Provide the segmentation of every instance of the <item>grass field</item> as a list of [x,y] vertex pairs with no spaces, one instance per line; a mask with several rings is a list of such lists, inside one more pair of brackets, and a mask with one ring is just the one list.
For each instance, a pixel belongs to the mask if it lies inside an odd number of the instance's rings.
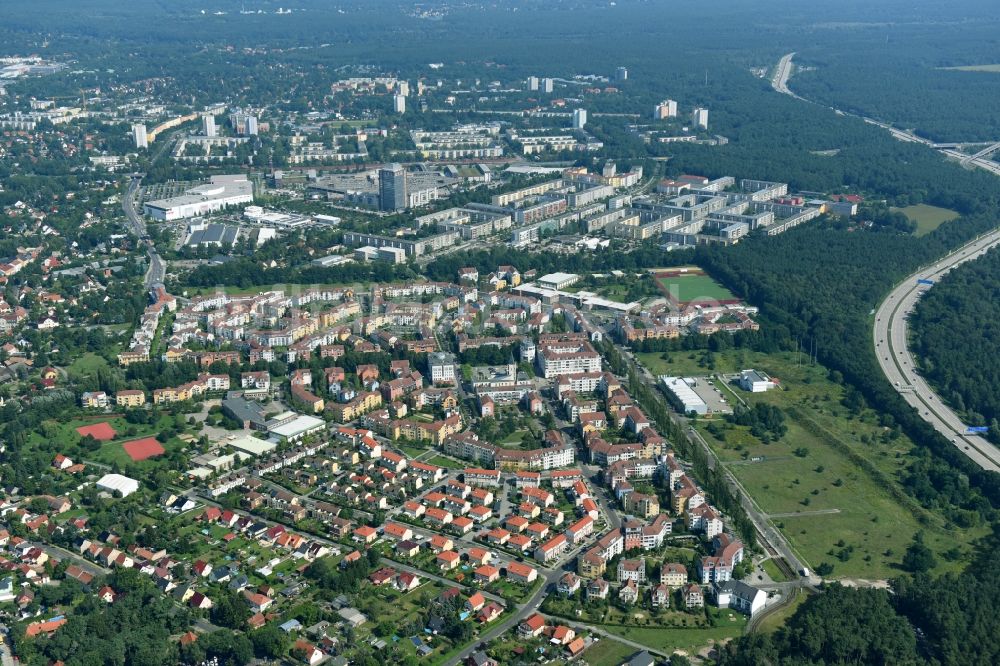
[[664,353],[658,352],[638,353],[635,357],[655,375],[667,374],[677,376],[692,376],[705,375],[711,372],[732,373],[748,368],[753,367],[753,361],[762,357],[754,353],[738,350],[722,354],[712,354],[705,352],[672,352]]
[[451,469],[464,469],[466,465],[460,462],[441,456],[437,456],[437,455],[423,461],[428,464]]
[[104,358],[91,352],[87,352],[75,359],[67,369],[68,374],[72,377],[79,378],[90,376],[96,376],[98,370],[106,369],[109,365]]
[[734,295],[727,289],[705,274],[700,272],[690,272],[692,273],[669,277],[656,277],[657,282],[661,285],[674,300],[680,303],[686,303],[697,300],[707,300],[718,301],[735,299]]
[[590,666],[619,666],[627,661],[638,650],[623,643],[603,637],[599,642],[594,643],[583,655],[583,661]]
[[[81,426],[107,421],[117,434],[116,439],[105,442],[95,451],[88,452],[83,458],[110,465],[117,464],[123,468],[128,465],[135,465],[141,468],[155,468],[158,462],[156,458],[134,462],[122,446],[124,442],[144,437],[152,437],[175,423],[170,415],[164,415],[156,424],[144,425],[129,424],[124,418],[77,420],[62,423],[48,422],[55,432],[51,440],[55,442],[76,442],[81,438],[75,429]],[[173,437],[162,445],[168,453],[185,446],[177,437]],[[41,435],[33,432],[29,439],[29,445],[33,443],[40,446],[44,444]]]
[[803,590],[796,590],[796,596],[790,603],[762,620],[756,630],[761,633],[771,633],[782,627],[785,623],[811,595]]
[[900,208],[893,208],[894,211],[903,213],[909,219],[917,224],[916,236],[923,236],[933,231],[943,224],[959,217],[959,213],[949,209],[923,204],[919,204]]
[[[718,456],[785,536],[810,569],[826,561],[834,566],[833,578],[883,579],[900,574],[898,563],[917,530],[924,530],[928,545],[940,555],[957,545],[966,552],[971,542],[984,534],[981,528],[969,530],[948,529],[939,516],[929,513],[901,489],[897,478],[911,460],[912,443],[902,434],[895,435],[878,423],[878,415],[868,408],[854,415],[842,404],[844,388],[830,380],[824,367],[797,361],[792,353],[768,355],[735,349],[724,353],[680,352],[641,354],[640,358],[655,374],[690,375],[733,372],[742,368],[757,368],[780,380],[782,388],[759,394],[748,394],[735,387],[731,390],[751,404],[761,402],[778,406],[786,416],[787,433],[781,440],[765,444],[750,434],[747,428],[727,424],[717,436],[710,432],[710,421],[701,418],[696,426]],[[938,557],[940,571],[957,569],[961,564]]]
[[620,284],[616,284],[612,285],[608,285],[598,288],[596,291],[599,295],[606,299],[621,303],[627,302],[625,296],[628,291],[627,286]]
[[530,431],[521,429],[516,430],[500,440],[497,444],[503,446],[514,448],[521,446],[523,439],[526,435],[530,435]]
[[763,568],[774,582],[784,582],[788,580],[787,576],[781,572],[781,571],[772,559],[768,559],[763,562]]
[[723,610],[716,612],[716,626],[700,628],[623,626],[615,625],[601,625],[602,629],[608,632],[650,647],[668,654],[678,650],[693,654],[714,643],[723,642],[742,635],[747,619],[735,611]]

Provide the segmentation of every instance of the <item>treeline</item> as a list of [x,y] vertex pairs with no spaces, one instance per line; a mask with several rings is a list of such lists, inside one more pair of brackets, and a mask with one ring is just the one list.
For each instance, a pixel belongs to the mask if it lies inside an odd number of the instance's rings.
[[433,280],[454,281],[460,268],[475,267],[482,276],[494,271],[501,265],[513,265],[522,273],[534,269],[541,275],[551,272],[560,271],[575,273],[598,272],[614,270],[633,271],[656,267],[682,266],[690,263],[693,258],[693,250],[683,250],[667,253],[652,245],[646,245],[629,252],[614,246],[609,250],[597,253],[583,252],[566,255],[562,254],[533,252],[514,248],[504,245],[494,245],[485,249],[458,252],[436,259],[426,267],[426,276]]
[[968,65],[989,65],[996,62],[995,53],[988,45],[996,32],[991,21],[969,21],[963,27],[961,40],[947,39],[938,28],[915,28],[900,34],[875,35],[875,30],[861,30],[846,37],[843,43],[800,53],[795,59],[809,69],[794,73],[790,83],[792,89],[808,98],[892,123],[903,128],[915,128],[919,134],[936,141],[994,141],[1000,133],[1000,120],[992,103],[1000,94],[1000,76],[991,71],[963,71],[944,67]]
[[981,214],[948,224],[922,239],[900,234],[844,233],[812,225],[770,238],[753,238],[732,248],[699,247],[698,262],[735,293],[760,306],[767,326],[786,339],[786,348],[792,348],[798,340],[805,348],[814,348],[821,363],[841,373],[875,409],[890,414],[913,441],[935,454],[908,469],[904,475],[907,487],[921,486],[920,500],[926,507],[939,509],[951,516],[957,509],[977,511],[988,517],[1000,502],[1000,477],[973,464],[930,426],[895,392],[878,367],[872,344],[868,315],[894,284],[924,263],[941,256],[961,242],[994,226],[993,216]]
[[935,578],[923,575],[892,580],[892,594],[885,590],[848,588],[835,584],[805,601],[783,628],[772,634],[753,633],[727,645],[719,655],[720,666],[737,666],[819,664],[876,664],[960,666],[990,666],[1000,662],[1000,617],[992,610],[1000,588],[1000,533],[996,532],[981,543],[977,558],[962,575],[949,573]]
[[968,425],[990,427],[989,439],[1000,443],[1000,348],[1000,253],[995,248],[981,258],[955,268],[936,285],[922,295],[909,319],[913,334],[913,345],[923,373],[939,392],[942,398],[961,414]]
[[134,570],[116,572],[108,581],[120,595],[114,604],[108,604],[88,594],[67,618],[67,623],[47,639],[25,637],[25,628],[29,622],[40,618],[31,618],[14,626],[11,633],[15,651],[22,664],[48,664],[58,662],[85,664],[141,664],[145,666],[176,664],[179,660],[177,642],[170,636],[185,632],[190,625],[190,613],[186,610],[177,608],[172,600],[161,593],[150,580]]
[[241,257],[220,265],[198,267],[187,276],[185,284],[196,287],[232,286],[242,288],[280,284],[350,284],[360,282],[387,282],[413,280],[419,276],[406,264],[393,265],[386,262],[359,263],[353,262],[337,266],[325,267],[313,265],[265,267],[259,259]]
[[741,405],[736,405],[733,413],[729,419],[737,425],[749,427],[751,434],[762,442],[766,444],[773,440],[778,440],[786,434],[788,429],[785,423],[785,416],[779,407],[762,403],[755,403],[752,407],[748,408]]
[[314,561],[305,571],[305,576],[314,582],[319,589],[322,597],[329,600],[346,593],[357,592],[361,584],[379,565],[380,556],[377,550],[369,550],[360,559],[349,563],[343,568],[334,563],[331,558],[321,558]]

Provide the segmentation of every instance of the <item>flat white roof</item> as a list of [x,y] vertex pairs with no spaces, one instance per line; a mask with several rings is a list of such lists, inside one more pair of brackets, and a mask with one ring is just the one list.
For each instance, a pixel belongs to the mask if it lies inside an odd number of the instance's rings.
[[303,434],[319,427],[325,427],[325,422],[323,419],[307,415],[301,415],[293,420],[283,425],[274,428],[270,430],[271,433],[283,438],[292,438]]
[[137,491],[139,487],[138,481],[122,475],[111,473],[104,476],[96,482],[97,486],[104,489],[118,492],[124,497]]
[[541,282],[554,283],[558,283],[570,280],[578,279],[578,275],[561,272],[557,272],[542,276],[539,280]]
[[233,197],[244,197],[253,195],[252,183],[243,176],[239,175],[211,176],[211,183],[190,188],[184,194],[174,197],[146,202],[144,205],[159,209],[169,209],[213,200],[226,199]]
[[751,382],[767,382],[771,379],[763,373],[754,369],[741,370],[741,378]]
[[691,406],[708,406],[690,386],[687,380],[678,377],[662,376],[660,378],[664,384],[686,407]]
[[259,456],[274,450],[277,445],[273,442],[263,440],[250,436],[244,436],[235,440],[223,443],[254,456]]

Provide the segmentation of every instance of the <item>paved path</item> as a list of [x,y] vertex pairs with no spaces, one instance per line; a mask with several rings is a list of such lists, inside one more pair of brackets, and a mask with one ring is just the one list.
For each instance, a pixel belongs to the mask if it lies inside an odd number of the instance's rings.
[[842,510],[838,508],[832,508],[830,509],[825,509],[809,511],[775,513],[767,514],[767,518],[771,519],[778,518],[802,517],[837,514]]
[[546,596],[549,586],[562,575],[561,571],[546,573],[544,584],[525,602],[516,606],[513,614],[487,630],[460,652],[445,662],[444,666],[456,666],[464,661],[476,650],[478,645],[482,643],[488,643],[515,627],[524,619],[537,610]]
[[588,631],[598,635],[624,644],[634,648],[638,651],[645,651],[668,658],[670,655],[666,653],[607,631],[599,626],[590,624],[584,622],[567,620],[566,618],[540,613],[547,619],[554,623],[562,624],[570,626],[576,630],[576,627],[583,627]]
[[[135,205],[138,192],[143,177],[137,174],[133,176],[125,193],[122,198],[122,209],[126,216],[128,227],[146,246],[150,263],[144,279],[144,283],[147,289],[156,284],[162,284],[166,271],[166,265],[148,236],[146,225]],[[162,142],[150,160],[150,164],[155,163],[173,144],[177,135],[176,131]]]
[[792,59],[795,53],[793,52],[782,56],[777,65],[771,80],[772,86],[776,91],[793,97],[799,99],[803,99],[794,93],[788,88],[787,83],[791,75],[793,66]]
[[82,569],[96,577],[111,573],[111,570],[86,559],[79,555],[61,547],[47,543],[36,541],[31,541],[32,545],[36,546],[46,553],[52,558],[59,560],[70,559]]

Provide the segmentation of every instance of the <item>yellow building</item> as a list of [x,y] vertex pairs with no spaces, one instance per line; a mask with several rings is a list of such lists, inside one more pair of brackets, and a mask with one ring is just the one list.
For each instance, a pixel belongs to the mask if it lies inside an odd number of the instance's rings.
[[116,393],[116,405],[126,407],[139,407],[145,404],[146,400],[144,392],[140,390],[123,390]]
[[119,353],[118,358],[118,362],[120,366],[127,366],[133,363],[146,362],[150,359],[147,351],[128,351]]
[[579,576],[590,579],[597,578],[603,575],[606,570],[606,561],[598,555],[589,551],[578,556],[577,565]]
[[347,403],[334,403],[326,405],[326,409],[331,412],[336,420],[342,423],[353,421],[366,413],[378,408],[382,405],[382,397],[380,393],[374,392],[361,392],[354,399]]

